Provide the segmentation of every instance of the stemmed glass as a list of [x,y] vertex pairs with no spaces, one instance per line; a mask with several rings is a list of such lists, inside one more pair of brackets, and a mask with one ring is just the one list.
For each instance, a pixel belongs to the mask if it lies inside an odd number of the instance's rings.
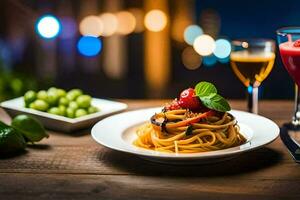
[[279,49],[282,61],[286,69],[296,84],[295,85],[295,101],[294,112],[291,123],[285,124],[286,127],[291,130],[300,129],[300,101],[298,88],[300,85],[300,31],[300,27],[287,27],[277,30],[277,38],[279,46]]
[[248,104],[248,111],[254,113],[258,114],[258,88],[262,82],[270,73],[273,67],[275,58],[275,41],[268,39],[239,39],[232,41],[232,51],[230,56],[230,60],[231,66],[235,74],[240,80],[247,88]]

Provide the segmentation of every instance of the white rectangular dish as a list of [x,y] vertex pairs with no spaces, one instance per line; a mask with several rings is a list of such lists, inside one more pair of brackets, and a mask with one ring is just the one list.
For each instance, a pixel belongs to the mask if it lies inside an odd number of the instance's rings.
[[58,131],[70,132],[81,129],[90,127],[98,121],[103,118],[111,114],[119,112],[124,110],[128,107],[127,104],[122,103],[114,101],[107,100],[95,98],[92,99],[92,105],[99,108],[100,110],[99,112],[80,117],[74,119],[39,111],[28,108],[26,108],[24,104],[23,97],[19,97],[14,99],[3,102],[0,105],[9,115],[13,117],[19,114],[27,114],[32,116],[41,121],[41,122],[46,128]]

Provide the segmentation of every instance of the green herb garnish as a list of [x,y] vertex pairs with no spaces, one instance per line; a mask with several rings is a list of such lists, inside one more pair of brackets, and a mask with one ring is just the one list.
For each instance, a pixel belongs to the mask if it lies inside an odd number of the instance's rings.
[[190,127],[189,125],[185,132],[185,134],[186,136],[191,135],[192,135],[193,128],[190,124]]
[[196,85],[195,90],[196,97],[197,95],[201,101],[203,105],[210,109],[222,112],[225,112],[231,110],[230,106],[226,100],[226,99],[221,96],[222,95],[217,94],[217,90],[215,86],[211,83],[207,82],[200,82]]

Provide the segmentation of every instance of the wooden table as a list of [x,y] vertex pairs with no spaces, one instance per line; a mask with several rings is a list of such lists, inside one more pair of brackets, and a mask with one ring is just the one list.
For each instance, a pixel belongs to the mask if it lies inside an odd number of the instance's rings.
[[[37,145],[28,148],[27,152],[16,157],[0,160],[0,200],[37,199],[41,200],[48,199],[79,199],[164,199],[203,199],[207,200],[214,199],[239,199],[243,200],[252,199],[300,199],[300,166],[294,162],[279,138],[271,144],[258,150],[244,154],[233,160],[215,164],[192,166],[176,166],[151,163],[134,156],[110,150],[97,144],[90,138],[90,130],[69,134],[50,132],[50,138],[44,140]],[[290,120],[293,104],[289,101],[261,101],[260,106],[260,114],[270,118],[280,125],[284,122]],[[163,101],[150,101],[123,100],[129,104],[129,110],[140,108],[161,105]],[[232,107],[236,109],[244,109],[245,104],[241,101],[231,101]],[[9,121],[8,117],[1,109],[0,116],[2,120]]]

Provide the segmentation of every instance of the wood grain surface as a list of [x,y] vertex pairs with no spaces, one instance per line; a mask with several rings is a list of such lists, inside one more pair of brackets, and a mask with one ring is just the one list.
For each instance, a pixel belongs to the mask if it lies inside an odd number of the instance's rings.
[[[98,199],[208,199],[239,199],[243,200],[252,199],[300,199],[300,166],[294,162],[279,138],[271,144],[261,149],[243,154],[232,160],[214,164],[204,165],[175,166],[171,165],[158,164],[143,160],[135,156],[110,150],[97,144],[90,136],[90,129],[68,134],[49,131],[50,138],[42,141],[37,145],[29,146],[26,151],[18,155],[0,160],[0,200],[39,199]],[[261,101],[260,106],[260,114],[273,120],[279,125],[290,120],[293,107],[292,101]],[[129,105],[129,110],[162,105],[166,100],[121,100]],[[246,102],[240,101],[230,101],[234,109],[244,110]],[[0,109],[0,119],[9,123],[10,118]]]

